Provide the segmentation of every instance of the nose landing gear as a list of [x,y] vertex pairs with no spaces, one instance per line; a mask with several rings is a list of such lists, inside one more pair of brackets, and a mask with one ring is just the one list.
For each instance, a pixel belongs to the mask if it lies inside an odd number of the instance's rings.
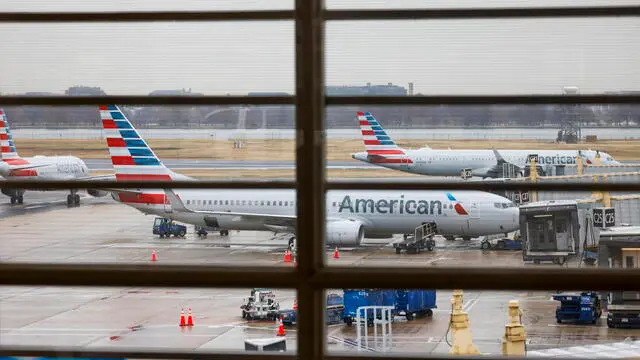
[[70,194],[67,197],[67,207],[78,207],[80,204],[80,197],[76,192],[76,190],[72,190]]

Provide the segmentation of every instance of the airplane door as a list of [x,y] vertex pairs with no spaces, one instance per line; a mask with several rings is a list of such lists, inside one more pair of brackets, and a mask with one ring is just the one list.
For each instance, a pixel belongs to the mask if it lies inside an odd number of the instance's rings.
[[172,207],[168,198],[165,195],[164,209],[165,213],[172,213]]
[[478,201],[472,201],[467,204],[463,204],[464,207],[468,214],[467,224],[469,232],[477,231],[478,227],[482,226],[480,219],[480,207]]
[[401,169],[409,169],[410,165],[410,160],[408,156],[404,154],[403,154],[401,159],[401,163],[400,165]]

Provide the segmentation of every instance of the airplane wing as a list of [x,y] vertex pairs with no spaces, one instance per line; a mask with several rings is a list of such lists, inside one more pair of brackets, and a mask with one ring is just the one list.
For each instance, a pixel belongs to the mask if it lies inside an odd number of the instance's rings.
[[102,175],[90,176],[78,177],[71,179],[74,180],[82,181],[91,180],[116,180],[115,174],[112,174],[108,175]]
[[497,161],[495,165],[491,167],[483,169],[487,176],[488,177],[497,178],[502,177],[503,171],[503,164],[511,164],[519,171],[523,170],[520,167],[505,160],[499,152],[494,148],[493,151]]
[[50,166],[50,164],[42,164],[34,165],[28,164],[30,165],[24,165],[20,166],[16,165],[10,165],[9,169],[13,171],[14,170],[28,170],[43,167]]
[[183,202],[172,189],[164,189],[166,195],[174,211],[193,213],[218,216],[235,216],[249,220],[256,220],[264,222],[265,226],[280,227],[291,229],[295,229],[297,216],[293,215],[279,215],[255,213],[236,212],[218,211],[204,211],[187,209]]

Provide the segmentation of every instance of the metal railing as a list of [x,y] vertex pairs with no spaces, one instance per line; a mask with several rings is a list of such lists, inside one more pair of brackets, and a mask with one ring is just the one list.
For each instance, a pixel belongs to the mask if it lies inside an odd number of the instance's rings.
[[[640,95],[542,96],[422,96],[400,97],[324,97],[324,28],[326,20],[426,19],[493,19],[502,18],[640,16],[640,6],[608,7],[561,7],[526,9],[461,9],[325,10],[322,0],[295,0],[295,10],[259,11],[52,13],[1,13],[0,23],[51,22],[100,22],[275,20],[294,20],[296,45],[296,92],[294,96],[208,96],[186,97],[179,96],[27,97],[0,97],[0,105],[96,105],[105,104],[170,105],[255,105],[292,104],[296,106],[296,182],[251,182],[143,183],[97,182],[2,183],[0,187],[51,188],[59,189],[124,187],[149,188],[167,187],[182,188],[295,188],[297,192],[297,237],[304,240],[298,242],[298,265],[295,269],[159,265],[152,266],[59,264],[43,265],[21,264],[0,264],[0,283],[4,285],[233,287],[271,286],[296,289],[298,299],[297,358],[327,360],[352,359],[354,355],[326,356],[323,289],[350,287],[467,289],[525,289],[529,290],[583,288],[602,290],[631,290],[640,288],[640,269],[521,269],[454,268],[400,269],[328,267],[324,264],[325,194],[326,189],[394,188],[399,189],[513,189],[514,184],[412,183],[391,184],[387,183],[327,182],[325,176],[324,110],[326,105],[355,105],[386,104],[409,105],[450,104],[603,104],[640,103]],[[10,356],[172,358],[202,359],[211,357],[232,359],[249,358],[293,359],[294,356],[185,351],[171,352],[150,350],[120,351],[93,349],[16,347],[3,345],[0,354]],[[612,189],[639,190],[640,184],[517,184],[517,188],[575,191],[596,188],[602,190]],[[402,358],[385,354],[386,358]]]

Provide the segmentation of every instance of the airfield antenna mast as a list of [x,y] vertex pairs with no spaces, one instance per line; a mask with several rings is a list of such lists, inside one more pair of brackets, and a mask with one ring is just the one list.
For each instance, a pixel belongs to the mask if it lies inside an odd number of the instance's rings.
[[[580,112],[580,105],[563,105],[561,108],[562,115],[560,127],[557,140],[566,142],[567,143],[577,143],[581,141],[582,137],[581,131],[582,123],[582,118]],[[565,86],[562,90],[564,95],[570,96],[579,94],[579,88],[574,86]]]

